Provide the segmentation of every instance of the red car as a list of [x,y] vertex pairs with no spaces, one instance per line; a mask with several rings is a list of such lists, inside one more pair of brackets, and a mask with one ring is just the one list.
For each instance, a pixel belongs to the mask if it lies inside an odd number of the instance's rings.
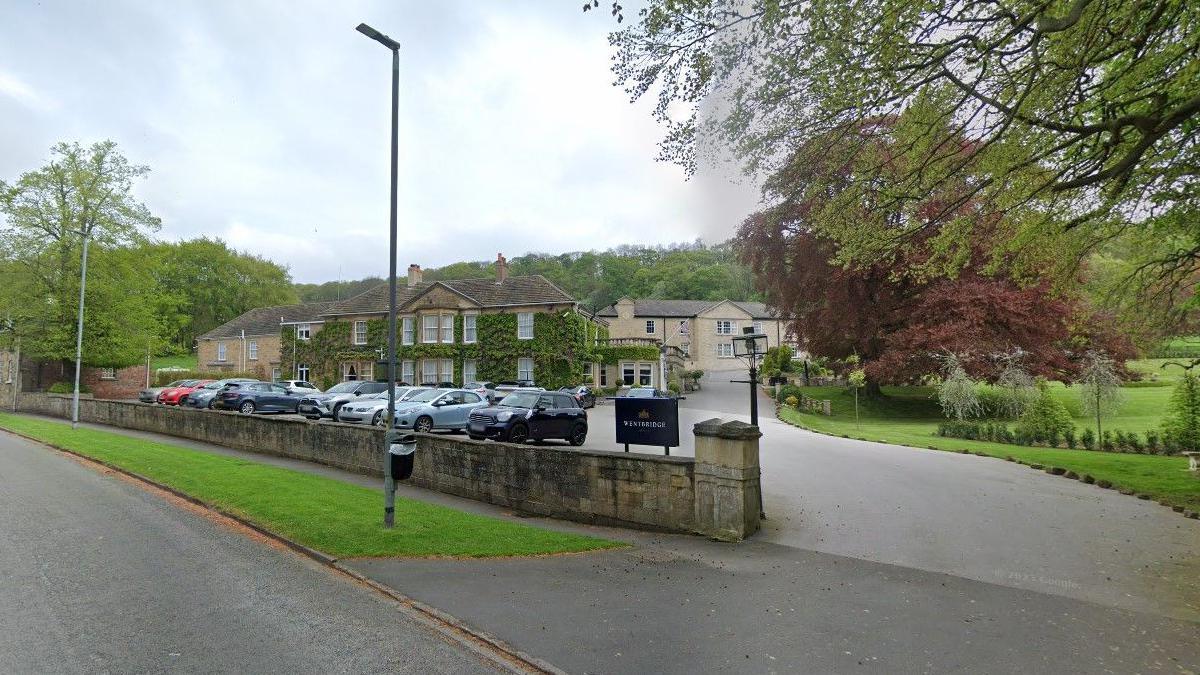
[[213,380],[186,380],[176,387],[167,388],[160,392],[157,398],[157,403],[168,405],[180,405],[188,394],[205,385]]

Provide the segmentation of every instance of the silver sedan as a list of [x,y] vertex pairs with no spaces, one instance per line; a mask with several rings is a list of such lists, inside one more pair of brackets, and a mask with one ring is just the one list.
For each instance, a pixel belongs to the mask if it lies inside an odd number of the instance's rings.
[[[339,409],[337,421],[349,423],[364,423],[376,426],[384,426],[387,406],[387,391],[363,397],[345,404]],[[397,387],[395,391],[395,399],[397,404],[410,399],[420,393],[430,389],[426,387]]]

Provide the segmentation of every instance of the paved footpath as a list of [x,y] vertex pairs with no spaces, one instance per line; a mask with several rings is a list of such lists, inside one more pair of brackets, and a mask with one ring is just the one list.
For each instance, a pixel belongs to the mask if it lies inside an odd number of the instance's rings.
[[[1189,607],[1138,611],[1118,603],[1073,598],[1045,578],[1026,589],[1009,579],[983,580],[815,551],[776,542],[766,535],[735,546],[686,536],[660,535],[519,516],[489,505],[404,486],[402,495],[544,527],[593,534],[630,542],[629,549],[597,553],[496,560],[345,559],[341,562],[570,672],[945,672],[1058,673],[1137,672],[1200,673],[1200,621],[1173,616]],[[292,468],[375,487],[379,480],[294,460],[257,455],[138,432],[125,433]]]
[[111,474],[105,475],[57,452],[0,432],[0,673],[180,672],[419,673],[495,672],[494,667],[399,609],[398,603],[294,553],[262,542]]

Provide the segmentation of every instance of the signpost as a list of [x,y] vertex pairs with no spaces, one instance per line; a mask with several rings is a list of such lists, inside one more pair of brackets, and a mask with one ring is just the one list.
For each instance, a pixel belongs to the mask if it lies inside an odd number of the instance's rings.
[[633,398],[619,397],[614,399],[616,427],[616,442],[624,444],[626,453],[631,445],[663,446],[666,455],[670,455],[670,447],[679,447],[678,398]]

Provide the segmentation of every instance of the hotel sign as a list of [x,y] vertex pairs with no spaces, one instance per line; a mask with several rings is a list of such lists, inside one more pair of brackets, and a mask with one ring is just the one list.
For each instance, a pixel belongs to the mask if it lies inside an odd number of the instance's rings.
[[627,398],[621,397],[615,399],[616,441],[626,445],[647,445],[667,448],[679,446],[678,408],[678,398]]

